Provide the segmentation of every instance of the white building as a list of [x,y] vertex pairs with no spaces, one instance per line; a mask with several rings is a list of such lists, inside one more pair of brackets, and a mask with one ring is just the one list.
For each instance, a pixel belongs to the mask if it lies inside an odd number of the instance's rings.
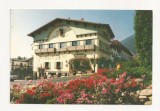
[[103,24],[85,21],[83,19],[79,20],[65,19],[57,18],[34,31],[27,35],[33,37],[34,41],[32,47],[34,60],[33,63],[33,71],[39,75],[37,76],[41,76],[44,74],[39,74],[41,70],[38,70],[42,68],[46,69],[44,71],[47,75],[52,74],[52,75],[57,73],[66,74],[75,72],[75,68],[76,69],[76,73],[79,72],[84,71],[89,73],[90,72],[97,72],[98,65],[93,62],[96,58],[100,58],[103,57],[107,60],[111,59],[111,54],[110,43],[114,36],[113,32],[108,24]]
[[119,42],[118,40],[113,40],[111,45],[112,53],[111,60],[115,62],[114,63],[118,62],[119,60],[119,62],[122,61],[128,61],[132,59],[133,57],[133,53]]

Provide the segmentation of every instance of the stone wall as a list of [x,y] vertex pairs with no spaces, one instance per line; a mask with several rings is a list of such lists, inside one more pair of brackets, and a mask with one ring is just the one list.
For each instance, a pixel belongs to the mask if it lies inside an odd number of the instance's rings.
[[138,96],[139,101],[145,105],[151,105],[152,103],[152,86],[151,85],[149,86],[145,89],[136,91],[136,93]]

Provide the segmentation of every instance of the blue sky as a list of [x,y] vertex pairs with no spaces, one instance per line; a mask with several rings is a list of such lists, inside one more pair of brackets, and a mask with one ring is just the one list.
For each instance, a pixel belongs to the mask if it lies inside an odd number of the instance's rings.
[[110,25],[112,30],[115,35],[115,39],[119,40],[120,41],[134,34],[134,19],[135,11],[133,10],[51,10],[47,9],[41,10],[35,9],[33,10],[29,9],[25,9],[21,10],[11,10],[11,57],[15,57],[19,56],[26,57],[31,57],[32,55],[32,50],[31,45],[33,41],[33,39],[32,38],[27,36],[27,34],[28,34],[36,29],[49,22],[56,18],[66,18],[70,17],[72,19],[79,19],[84,18],[84,20],[89,21],[95,22],[108,24]]

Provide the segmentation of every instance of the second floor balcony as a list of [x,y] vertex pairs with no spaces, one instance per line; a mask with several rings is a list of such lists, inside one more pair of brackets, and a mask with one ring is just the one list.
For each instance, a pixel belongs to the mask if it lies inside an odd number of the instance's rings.
[[95,50],[96,50],[96,46],[94,45],[82,45],[78,46],[69,46],[57,49],[55,48],[47,48],[39,49],[35,49],[35,53],[37,54],[50,53],[63,52],[79,51]]
[[55,53],[56,52],[56,48],[46,48],[42,49],[35,49],[35,53],[37,54],[44,53]]
[[85,50],[83,51],[90,50],[95,50],[96,46],[94,45],[82,45],[78,46],[70,46],[66,48],[68,52],[69,50],[69,52],[72,51],[81,51]]

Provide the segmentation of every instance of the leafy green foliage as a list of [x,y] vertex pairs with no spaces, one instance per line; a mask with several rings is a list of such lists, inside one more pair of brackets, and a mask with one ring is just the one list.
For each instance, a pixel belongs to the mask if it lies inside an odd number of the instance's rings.
[[149,70],[152,70],[152,11],[148,10],[146,11],[140,10],[142,11],[137,10],[139,11],[136,11],[135,22],[135,28],[134,26],[135,31],[136,47],[139,57],[139,58],[141,65]]

